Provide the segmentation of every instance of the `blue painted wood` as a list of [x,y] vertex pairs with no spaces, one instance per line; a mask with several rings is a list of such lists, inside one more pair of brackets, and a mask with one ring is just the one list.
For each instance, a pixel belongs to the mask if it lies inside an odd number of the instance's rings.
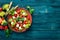
[[8,3],[11,1],[13,1],[13,5],[12,6],[20,5],[18,6],[20,7],[24,7],[25,9],[27,5],[28,7],[28,5],[35,9],[34,13],[32,14],[32,18],[33,20],[32,25],[30,29],[23,33],[14,33],[16,32],[11,33],[10,37],[8,38],[5,37],[5,33],[2,31],[0,31],[0,39],[3,40],[54,40],[52,39],[56,40],[60,40],[60,0],[0,0],[0,8],[3,4]]

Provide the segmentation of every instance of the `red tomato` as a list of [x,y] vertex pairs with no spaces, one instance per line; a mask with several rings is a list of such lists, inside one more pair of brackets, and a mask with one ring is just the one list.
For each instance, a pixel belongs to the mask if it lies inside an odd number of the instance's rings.
[[12,16],[10,15],[8,15],[8,18],[12,18]]
[[20,24],[21,27],[24,27],[22,26],[24,25]]
[[18,28],[13,29],[17,31],[18,31]]
[[2,22],[2,18],[0,18],[0,25]]
[[0,8],[0,11],[2,11],[2,8]]
[[30,16],[27,16],[27,19],[30,19]]
[[4,20],[4,18],[1,19]]
[[19,15],[20,12],[20,8],[17,8],[16,11]]
[[27,24],[29,22],[25,21],[24,20],[23,24]]
[[8,29],[8,26],[5,26],[5,30]]
[[19,16],[19,14],[14,14],[15,17]]
[[4,28],[4,26],[0,26],[0,29],[3,30]]

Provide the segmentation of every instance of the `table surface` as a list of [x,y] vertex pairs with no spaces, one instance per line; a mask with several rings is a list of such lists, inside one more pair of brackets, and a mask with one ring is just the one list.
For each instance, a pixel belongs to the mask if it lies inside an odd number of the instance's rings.
[[4,31],[1,31],[0,29],[0,40],[41,40],[39,39],[44,40],[48,40],[46,39],[50,40],[54,40],[52,39],[56,40],[60,40],[60,0],[0,0],[0,8],[3,4],[11,2],[12,1],[13,1],[13,5],[12,6],[20,5],[18,6],[21,7],[26,8],[26,6],[30,6],[35,9],[33,14],[32,15],[32,20],[33,18],[32,25],[30,28],[30,29],[23,33],[18,33],[12,32],[10,36],[7,38],[6,39]]

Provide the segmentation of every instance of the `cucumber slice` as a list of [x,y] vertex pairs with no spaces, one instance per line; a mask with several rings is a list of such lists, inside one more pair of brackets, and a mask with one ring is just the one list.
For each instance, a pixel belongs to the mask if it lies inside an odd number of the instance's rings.
[[6,13],[2,11],[1,13],[0,11],[0,15],[2,18],[5,14]]

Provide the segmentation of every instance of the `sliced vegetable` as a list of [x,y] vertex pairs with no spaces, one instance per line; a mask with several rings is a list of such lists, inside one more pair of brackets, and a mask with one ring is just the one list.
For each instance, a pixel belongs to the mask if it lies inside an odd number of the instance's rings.
[[16,27],[19,27],[19,24],[16,24]]
[[0,29],[3,30],[4,30],[4,26],[1,26],[0,24]]
[[16,23],[16,20],[15,20],[11,22],[11,25],[13,28]]
[[20,13],[24,16],[27,16],[27,12],[26,14],[25,10],[20,11],[23,13]]
[[5,14],[5,12],[1,11],[0,14],[0,15],[2,18]]
[[5,26],[4,30],[8,29],[8,26]]
[[0,12],[4,9],[0,8]]
[[4,19],[1,24],[1,25],[6,26],[8,24]]
[[26,28],[30,28],[28,27],[32,24],[24,24],[23,27]]
[[2,18],[0,18],[0,25],[2,22]]
[[15,19],[17,20],[15,21],[20,21],[22,19],[19,17]]
[[10,12],[12,16],[13,15],[15,14],[15,11],[12,11]]
[[4,4],[3,6],[3,10],[4,10],[8,11],[9,9],[9,4]]
[[20,28],[19,26],[19,30],[22,30],[21,26]]
[[9,22],[12,22],[13,19],[11,18],[10,17]]
[[20,8],[17,8],[16,11],[19,15],[20,12]]

